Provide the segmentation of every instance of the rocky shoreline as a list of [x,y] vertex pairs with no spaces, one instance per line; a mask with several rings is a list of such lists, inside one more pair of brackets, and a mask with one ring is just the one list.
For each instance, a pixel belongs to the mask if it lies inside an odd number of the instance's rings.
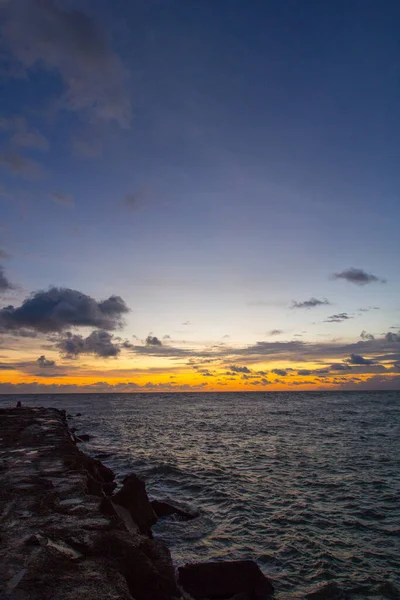
[[69,428],[65,411],[52,408],[20,408],[0,409],[0,598],[18,600],[172,600],[182,598],[197,598],[249,600],[263,600],[273,595],[273,586],[252,561],[193,564],[182,567],[176,572],[168,548],[153,537],[151,527],[159,518],[176,513],[177,518],[196,518],[195,514],[187,513],[169,504],[157,500],[149,501],[143,481],[134,474],[126,478],[118,491],[114,473],[99,460],[90,457],[80,450],[78,444],[83,438]]

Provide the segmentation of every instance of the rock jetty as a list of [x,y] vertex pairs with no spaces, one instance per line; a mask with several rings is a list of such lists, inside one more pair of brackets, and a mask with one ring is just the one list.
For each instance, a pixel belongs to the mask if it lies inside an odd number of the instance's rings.
[[274,591],[271,584],[252,561],[221,563],[206,563],[181,567],[178,580],[168,547],[153,537],[151,527],[161,517],[175,513],[179,518],[195,518],[195,514],[185,514],[177,508],[159,501],[150,502],[143,481],[134,474],[127,477],[118,492],[114,472],[99,461],[83,453],[78,446],[79,439],[68,427],[65,411],[47,408],[26,408],[20,407],[0,410],[0,598],[14,600],[171,600],[190,597],[188,591],[196,598],[258,600],[269,598]]

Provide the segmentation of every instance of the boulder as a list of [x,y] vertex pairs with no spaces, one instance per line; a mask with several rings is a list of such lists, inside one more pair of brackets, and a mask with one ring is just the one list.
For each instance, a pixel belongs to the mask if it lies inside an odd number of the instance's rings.
[[[76,439],[79,441],[85,442],[90,441],[91,437],[87,434],[81,434],[78,436],[76,436]],[[75,430],[76,432],[76,429]]]
[[146,491],[144,482],[136,475],[132,474],[125,479],[122,487],[115,495],[111,497],[112,502],[124,507],[129,511],[134,521],[138,526],[141,533],[151,536],[151,526],[157,521],[157,517],[149,500]]
[[179,519],[184,520],[190,520],[198,517],[198,513],[190,513],[179,508],[167,502],[156,500],[150,502],[157,517],[160,518],[172,515],[176,515]]
[[250,560],[240,561],[215,562],[188,564],[178,569],[178,584],[196,600],[206,598],[211,600],[218,599],[227,599],[240,594],[248,595],[254,600],[264,600],[271,597],[274,591],[272,583],[261,571],[256,563]]
[[110,531],[99,536],[93,552],[103,557],[105,549],[110,562],[125,578],[133,598],[137,600],[170,600],[179,598],[180,594],[176,582],[174,569],[168,549],[159,542],[144,538],[140,535],[134,536],[122,531]]

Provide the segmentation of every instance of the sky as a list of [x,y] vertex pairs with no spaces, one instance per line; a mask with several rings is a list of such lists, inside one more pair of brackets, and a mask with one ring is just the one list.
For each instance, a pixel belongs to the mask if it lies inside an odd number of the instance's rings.
[[398,32],[400,5],[397,1],[357,0],[268,0],[0,0],[0,393],[329,390],[400,389],[400,168],[400,50]]

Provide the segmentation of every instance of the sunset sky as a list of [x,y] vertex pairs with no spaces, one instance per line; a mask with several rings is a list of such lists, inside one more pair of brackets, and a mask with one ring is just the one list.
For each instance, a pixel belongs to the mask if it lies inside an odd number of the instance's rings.
[[400,52],[399,39],[400,5],[399,1],[355,0],[131,0],[0,0],[0,340],[0,393],[174,391],[336,389],[400,389]]

